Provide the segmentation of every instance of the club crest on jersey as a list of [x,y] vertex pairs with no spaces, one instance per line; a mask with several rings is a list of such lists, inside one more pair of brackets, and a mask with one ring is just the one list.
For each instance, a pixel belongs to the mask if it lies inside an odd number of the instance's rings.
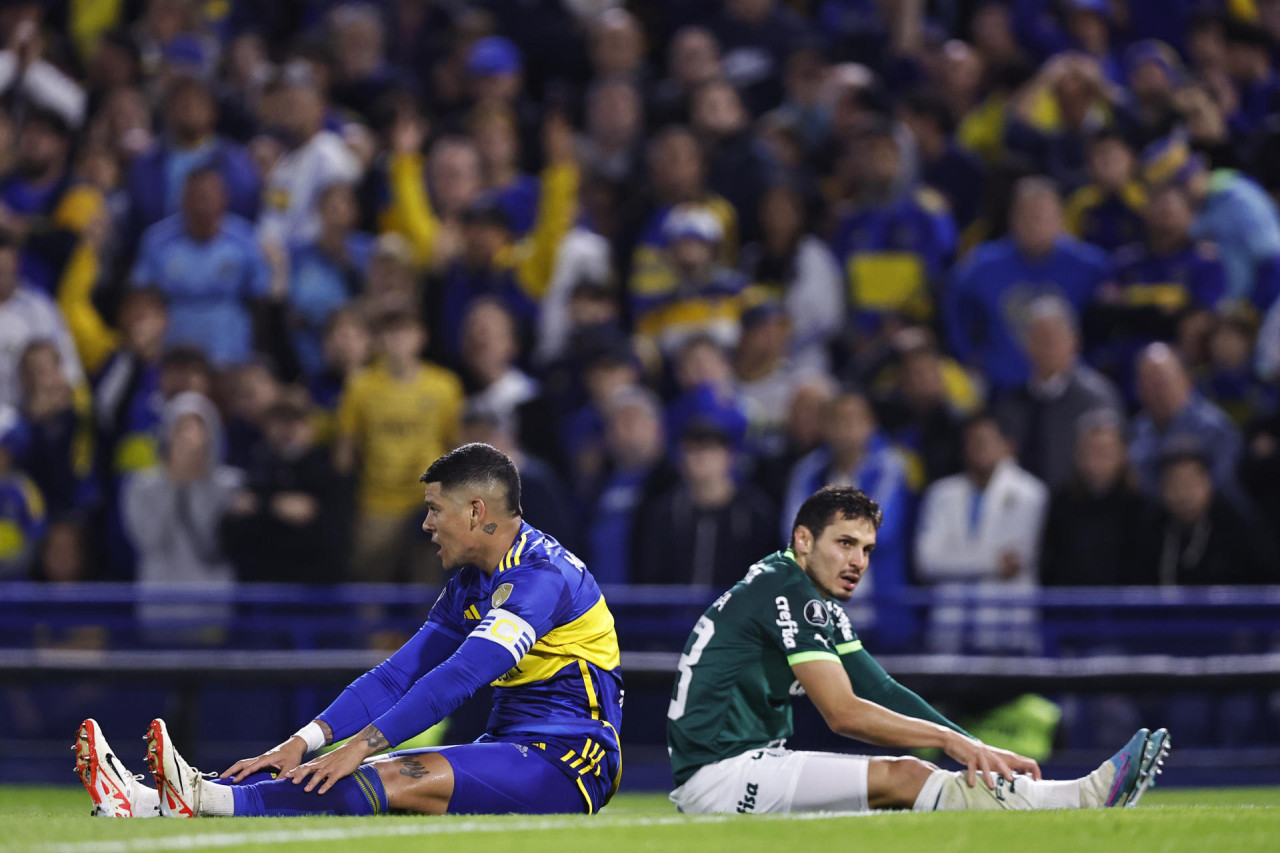
[[513,589],[512,583],[503,583],[494,591],[491,598],[492,606],[496,608],[501,606],[509,597]]
[[823,602],[814,599],[809,601],[804,605],[803,613],[805,620],[810,624],[816,627],[823,627],[827,625],[830,620],[829,612]]

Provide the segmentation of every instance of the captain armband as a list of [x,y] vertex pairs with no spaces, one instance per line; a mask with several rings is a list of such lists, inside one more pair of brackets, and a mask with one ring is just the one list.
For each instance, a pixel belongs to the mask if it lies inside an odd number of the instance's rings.
[[472,632],[471,636],[485,639],[498,644],[507,650],[517,664],[536,642],[536,634],[532,626],[520,616],[500,608],[490,610],[478,627]]

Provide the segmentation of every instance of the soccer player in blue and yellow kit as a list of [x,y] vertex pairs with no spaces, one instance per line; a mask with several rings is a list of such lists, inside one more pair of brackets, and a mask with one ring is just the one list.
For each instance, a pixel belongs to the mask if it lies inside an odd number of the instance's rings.
[[[445,568],[457,569],[418,633],[386,661],[353,682],[329,707],[292,737],[257,758],[241,760],[213,781],[189,766],[175,750],[162,719],[153,721],[148,731],[148,762],[159,792],[137,783],[122,768],[93,720],[84,721],[77,742],[77,768],[99,814],[182,817],[228,815],[382,814],[392,810],[422,814],[597,812],[616,791],[621,769],[619,737],[623,691],[614,621],[596,583],[584,564],[553,539],[522,521],[519,476],[510,458],[487,444],[467,444],[437,459],[424,474],[427,514],[422,527],[438,545]],[[471,744],[377,754],[439,722],[484,684],[497,688],[486,734]],[[304,764],[306,754],[348,736],[351,741]]]

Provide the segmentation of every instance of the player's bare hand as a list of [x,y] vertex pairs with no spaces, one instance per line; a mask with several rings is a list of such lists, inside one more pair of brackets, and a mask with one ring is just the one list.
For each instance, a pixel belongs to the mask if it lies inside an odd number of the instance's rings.
[[305,791],[310,792],[318,788],[318,793],[323,795],[338,781],[357,770],[367,755],[359,746],[358,742],[350,742],[326,754],[292,769],[286,773],[282,774],[282,778],[290,778],[296,786],[306,781]]
[[280,774],[284,774],[294,769],[301,763],[307,752],[307,745],[300,737],[294,736],[265,753],[255,758],[242,759],[223,772],[219,778],[224,779],[231,778],[233,782],[238,782],[257,772],[275,770]]
[[990,790],[994,790],[997,776],[1002,776],[1008,781],[1013,781],[1014,770],[1006,756],[1012,756],[1012,753],[990,747],[980,741],[957,734],[947,742],[945,750],[949,756],[967,766],[966,781],[970,787],[975,787],[979,775]]
[[1042,779],[1041,769],[1035,760],[1011,751],[990,747],[986,748],[1002,756],[1015,773],[1027,775],[1038,781]]

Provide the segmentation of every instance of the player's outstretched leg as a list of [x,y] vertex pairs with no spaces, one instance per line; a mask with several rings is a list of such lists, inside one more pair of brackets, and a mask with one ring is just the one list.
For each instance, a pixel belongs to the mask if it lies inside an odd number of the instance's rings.
[[309,793],[289,779],[273,780],[250,785],[227,785],[214,782],[214,774],[203,774],[188,764],[173,745],[164,721],[156,718],[150,725],[146,736],[148,763],[160,793],[160,813],[166,817],[292,815],[369,815],[387,813],[387,798],[377,771],[368,766],[362,767],[349,776],[336,782],[326,794]]
[[94,803],[91,815],[105,817],[154,817],[159,815],[159,800],[157,792],[140,783],[144,776],[130,774],[106,740],[97,721],[89,717],[80,725],[74,747],[76,755],[75,771]]
[[1065,781],[1037,781],[1025,776],[1017,776],[1012,783],[998,777],[995,789],[990,789],[982,782],[971,788],[966,784],[964,772],[937,771],[928,778],[916,799],[913,809],[927,811],[954,810],[1014,810],[1099,808],[1133,805],[1153,783],[1171,746],[1167,730],[1160,729],[1153,733],[1144,728],[1139,730],[1124,747],[1092,773],[1080,779]]

